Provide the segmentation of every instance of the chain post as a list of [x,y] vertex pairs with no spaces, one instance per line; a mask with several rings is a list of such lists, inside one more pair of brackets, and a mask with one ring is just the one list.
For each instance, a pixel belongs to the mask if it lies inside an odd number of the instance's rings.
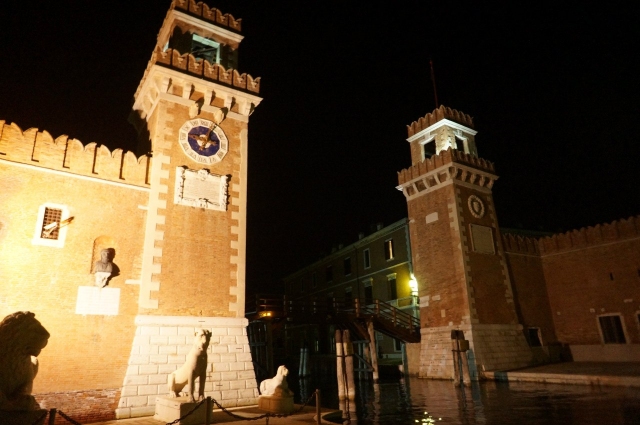
[[49,416],[48,425],[54,425],[55,422],[57,409],[56,408],[52,408],[49,412]]
[[212,405],[211,398],[209,395],[206,399],[206,414],[205,423],[206,425],[210,425],[212,421]]
[[318,425],[321,425],[321,393],[320,389],[316,389],[316,420]]

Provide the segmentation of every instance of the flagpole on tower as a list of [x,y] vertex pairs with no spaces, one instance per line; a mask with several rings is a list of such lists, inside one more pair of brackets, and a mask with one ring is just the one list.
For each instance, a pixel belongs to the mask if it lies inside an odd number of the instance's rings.
[[430,66],[431,78],[433,86],[434,94],[435,104],[436,110],[439,106],[439,104],[438,102],[436,86],[435,76],[432,59],[430,57]]

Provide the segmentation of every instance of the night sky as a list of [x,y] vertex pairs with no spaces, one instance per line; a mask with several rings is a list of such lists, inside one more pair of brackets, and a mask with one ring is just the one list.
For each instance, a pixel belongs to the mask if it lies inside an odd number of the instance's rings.
[[[406,202],[397,187],[397,171],[410,166],[406,126],[436,108],[428,59],[434,60],[438,102],[474,116],[479,156],[494,162],[500,178],[493,191],[501,226],[557,232],[587,226],[640,214],[638,161],[640,157],[640,3],[625,8],[579,2],[547,5],[525,2],[484,2],[378,1],[246,1],[208,1],[209,5],[242,19],[244,40],[239,51],[239,72],[262,77],[261,95],[265,99],[250,118],[247,280],[249,291],[277,292],[281,278],[330,251],[333,245],[354,243],[359,232],[368,233],[379,222],[389,224],[406,216]],[[135,133],[127,121],[133,94],[142,76],[170,1],[5,1],[0,8],[0,119],[16,123],[24,130],[33,127],[49,131],[54,138],[64,134],[86,143],[95,142],[114,148],[134,149]]]

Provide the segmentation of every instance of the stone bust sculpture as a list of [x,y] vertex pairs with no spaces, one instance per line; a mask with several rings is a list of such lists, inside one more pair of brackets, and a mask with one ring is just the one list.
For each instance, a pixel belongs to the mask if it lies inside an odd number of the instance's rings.
[[114,266],[112,261],[114,252],[113,248],[109,248],[101,250],[100,255],[100,260],[95,263],[94,268],[95,278],[95,282],[96,286],[101,287],[105,287],[114,270]]

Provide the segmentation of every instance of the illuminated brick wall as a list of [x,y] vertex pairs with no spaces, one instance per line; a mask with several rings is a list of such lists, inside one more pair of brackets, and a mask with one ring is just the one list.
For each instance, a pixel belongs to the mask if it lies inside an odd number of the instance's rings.
[[[51,334],[48,345],[39,356],[41,367],[34,386],[34,393],[43,394],[42,401],[67,399],[73,404],[95,397],[98,405],[111,406],[111,412],[98,409],[100,418],[113,417],[113,411],[126,369],[135,330],[133,319],[138,312],[137,303],[143,233],[146,211],[140,207],[146,205],[149,190],[145,182],[146,156],[138,160],[129,153],[123,159],[120,151],[113,157],[109,152],[94,154],[95,145],[84,147],[78,142],[45,145],[38,149],[38,161],[32,159],[24,139],[52,140],[47,133],[37,133],[34,128],[22,134],[16,126],[5,126],[0,144],[0,179],[3,188],[0,194],[0,315],[4,317],[16,311],[32,311]],[[49,246],[33,243],[41,235],[37,225],[39,210],[44,204],[64,207],[70,222],[58,232],[65,235],[62,246]],[[118,301],[111,303],[117,314],[76,314],[82,287],[99,294],[117,294]],[[114,263],[119,269],[119,274],[112,278],[107,288],[96,288],[92,269],[101,249],[107,247],[115,249]],[[67,167],[63,167],[65,149],[76,149]],[[118,166],[129,169],[133,181],[121,178]],[[68,392],[81,392],[83,397],[75,397]],[[63,408],[57,403],[49,406]]]

